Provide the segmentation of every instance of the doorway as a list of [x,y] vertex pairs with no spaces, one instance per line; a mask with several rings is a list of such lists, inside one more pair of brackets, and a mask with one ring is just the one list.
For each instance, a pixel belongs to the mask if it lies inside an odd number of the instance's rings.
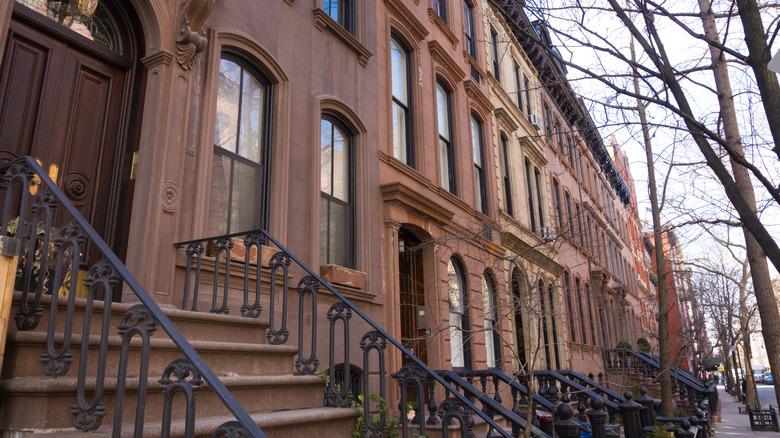
[[[400,228],[399,233],[399,279],[401,326],[401,343],[424,363],[428,365],[427,344],[427,338],[430,334],[430,330],[427,326],[426,317],[425,292],[425,285],[423,273],[423,255],[420,247],[421,241],[415,235],[405,228]],[[408,363],[409,359],[404,356],[403,363]]]

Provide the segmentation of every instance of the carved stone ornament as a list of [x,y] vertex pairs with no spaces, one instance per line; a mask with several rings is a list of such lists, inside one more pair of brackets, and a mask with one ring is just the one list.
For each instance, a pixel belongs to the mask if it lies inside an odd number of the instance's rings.
[[208,41],[205,35],[201,34],[202,26],[212,10],[216,0],[181,0],[180,7],[182,13],[181,18],[181,23],[176,41],[177,48],[176,53],[177,60],[184,70],[189,70],[192,66],[196,54],[204,51],[207,45]]
[[177,51],[176,56],[179,63],[186,71],[192,67],[196,54],[205,50],[208,41],[206,37],[191,29],[188,17],[185,15],[182,20],[182,26],[180,27],[179,34],[177,38]]

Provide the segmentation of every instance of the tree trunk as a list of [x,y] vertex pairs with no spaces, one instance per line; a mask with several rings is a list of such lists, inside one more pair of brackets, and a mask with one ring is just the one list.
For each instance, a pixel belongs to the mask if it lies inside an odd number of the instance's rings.
[[[669,334],[668,323],[668,308],[666,286],[665,259],[659,206],[654,166],[654,162],[651,138],[649,133],[644,103],[637,99],[638,112],[642,129],[648,170],[648,186],[652,212],[656,267],[656,273],[658,280],[657,290],[658,300],[658,332],[659,354],[659,379],[661,390],[662,416],[673,416],[673,399],[670,369]],[[633,78],[635,91],[639,94],[638,73],[634,67]],[[632,38],[631,43],[631,49],[632,61],[636,57]]]
[[[771,277],[766,256],[753,234],[743,227],[747,255],[760,316],[764,340],[771,369],[780,369],[780,315],[771,282]],[[739,155],[744,155],[727,68],[725,56],[719,49],[711,46],[710,51],[713,62],[713,70],[726,140],[732,150]],[[754,213],[756,210],[755,196],[748,170],[731,159],[731,166],[737,188]],[[709,0],[698,0],[706,37],[719,42],[719,37],[715,23],[713,12],[710,7]],[[780,381],[774,383],[776,397],[780,401]],[[777,99],[774,111],[778,112],[778,121],[780,121],[780,98]],[[750,0],[738,0],[741,16],[743,11],[743,3],[750,3]],[[774,82],[774,89],[777,89],[777,78],[773,72]],[[752,365],[747,363],[748,373],[752,375]],[[758,29],[763,33],[760,17]],[[744,342],[749,347],[749,335]],[[747,17],[743,17],[743,22],[746,26]],[[771,118],[768,111],[767,116],[771,123]],[[766,62],[763,67],[766,71]],[[748,33],[756,32],[752,30]],[[761,88],[763,98],[764,93]]]
[[745,31],[745,40],[748,50],[748,64],[752,69],[756,78],[756,82],[760,92],[768,123],[775,145],[773,149],[780,159],[780,89],[776,73],[769,71],[767,66],[772,57],[767,44],[767,36],[764,31],[763,22],[760,15],[756,0],[737,0],[738,11]]

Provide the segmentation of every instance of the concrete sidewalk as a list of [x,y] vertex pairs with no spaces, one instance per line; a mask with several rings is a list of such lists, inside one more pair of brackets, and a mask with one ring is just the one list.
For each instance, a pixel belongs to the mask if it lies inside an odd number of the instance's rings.
[[718,386],[718,394],[721,404],[721,422],[715,424],[715,437],[723,438],[728,437],[750,437],[773,438],[780,438],[780,433],[776,432],[758,432],[750,430],[750,422],[747,414],[739,414],[738,407],[743,406],[741,403],[734,401],[733,397],[728,394],[722,386]]

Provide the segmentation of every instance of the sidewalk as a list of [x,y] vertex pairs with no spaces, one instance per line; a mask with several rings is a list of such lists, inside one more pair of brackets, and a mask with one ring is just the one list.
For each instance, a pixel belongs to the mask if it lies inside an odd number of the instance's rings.
[[747,414],[739,414],[738,407],[743,405],[741,403],[733,401],[733,397],[729,395],[722,386],[718,386],[718,394],[721,404],[721,422],[715,424],[715,432],[714,436],[719,438],[734,437],[780,438],[780,433],[776,432],[758,432],[750,430],[750,422]]

